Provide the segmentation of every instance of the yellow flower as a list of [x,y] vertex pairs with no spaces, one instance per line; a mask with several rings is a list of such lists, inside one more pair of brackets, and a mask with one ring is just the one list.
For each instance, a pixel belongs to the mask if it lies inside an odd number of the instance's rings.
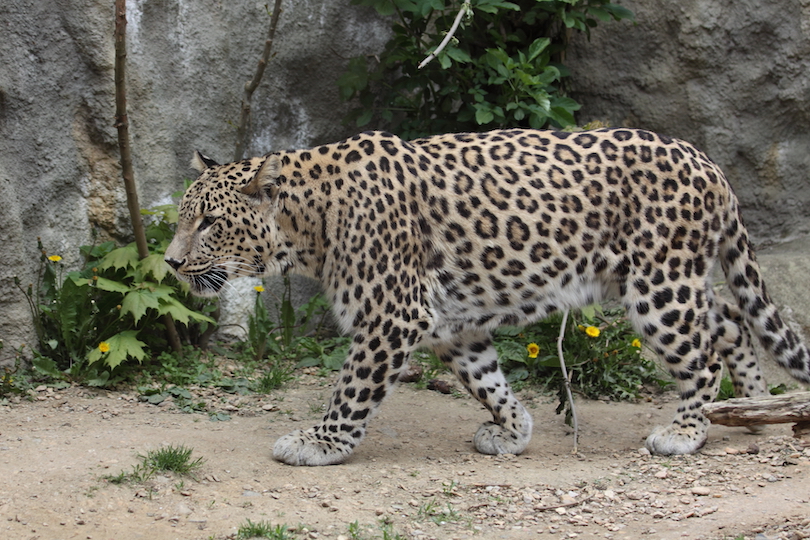
[[53,262],[60,262],[62,259],[62,257],[58,255],[51,255],[53,256],[49,256],[48,259]]
[[110,349],[109,343],[105,342],[101,342],[98,347],[101,353],[105,353],[109,351]]
[[537,358],[538,354],[539,354],[540,348],[536,343],[531,343],[527,345],[528,357],[531,358]]
[[254,289],[259,293],[263,292],[264,290],[263,286],[259,285],[257,286],[255,286]]
[[589,336],[593,338],[597,338],[600,334],[600,330],[596,327],[592,326],[587,326],[589,327],[585,328],[585,333]]
[[637,338],[631,342],[631,346],[633,347],[640,348],[641,346],[641,341]]

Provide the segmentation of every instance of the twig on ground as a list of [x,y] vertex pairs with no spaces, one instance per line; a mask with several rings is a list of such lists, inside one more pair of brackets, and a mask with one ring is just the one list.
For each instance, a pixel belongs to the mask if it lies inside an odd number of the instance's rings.
[[558,355],[568,401],[572,417],[574,433],[573,437],[574,445],[572,453],[576,454],[578,450],[578,422],[575,405],[571,389],[569,376],[566,367],[562,346],[569,313],[569,309],[566,308],[563,314],[560,331],[557,342],[557,347]]

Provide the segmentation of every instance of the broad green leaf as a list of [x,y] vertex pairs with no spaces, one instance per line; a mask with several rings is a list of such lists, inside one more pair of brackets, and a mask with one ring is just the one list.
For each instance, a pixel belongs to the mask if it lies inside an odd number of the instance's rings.
[[438,59],[440,63],[442,69],[447,69],[452,66],[452,61],[451,57],[446,54],[442,53],[438,54]]
[[361,113],[356,120],[357,127],[362,127],[368,124],[372,120],[374,109],[368,108]]
[[198,322],[206,322],[210,324],[217,324],[213,319],[201,313],[192,310],[188,308],[176,299],[172,297],[161,298],[157,308],[160,315],[170,314],[173,319],[185,325],[192,319]]
[[532,61],[549,46],[551,42],[550,38],[538,38],[530,45],[529,50],[529,54],[528,61]]
[[[102,290],[109,292],[116,292],[125,294],[130,291],[130,287],[123,283],[101,277],[97,277],[99,278],[95,282],[95,286]],[[89,280],[82,280],[86,282]]]
[[475,117],[476,121],[479,125],[483,125],[491,122],[494,118],[494,114],[489,110],[484,109],[479,107],[476,112]]
[[593,321],[596,314],[596,309],[595,305],[591,304],[580,309],[583,316],[589,321]]
[[87,360],[91,364],[101,360],[112,369],[114,369],[128,358],[134,358],[140,363],[147,357],[147,353],[144,348],[146,344],[137,338],[137,331],[133,330],[128,330],[119,333],[109,338],[105,342],[109,347],[108,352],[102,352],[99,347],[94,348],[88,355]]
[[171,270],[164,260],[163,254],[153,254],[139,261],[141,271],[145,275],[151,274],[159,284]]
[[32,361],[32,365],[35,370],[40,373],[55,378],[59,378],[63,377],[63,373],[59,370],[55,361],[40,354],[35,353]]
[[468,63],[472,61],[471,57],[469,55],[465,50],[459,49],[455,47],[448,47],[446,50],[446,54],[455,61],[461,63]]
[[126,294],[121,304],[122,308],[120,313],[122,317],[127,313],[131,313],[136,323],[146,314],[147,309],[154,309],[158,310],[160,306],[158,299],[159,297],[150,291],[146,290],[134,290]]
[[135,268],[139,259],[136,246],[133,244],[116,249],[107,254],[102,260],[99,266],[100,268],[104,269],[112,267],[116,269],[125,268]]
[[617,20],[623,19],[627,19],[632,21],[635,20],[634,13],[630,10],[622,6],[615,4],[609,3],[602,6],[602,8],[610,12]]
[[355,93],[366,88],[368,84],[368,76],[367,61],[365,57],[355,57],[350,60],[346,70],[338,79],[337,83],[341,99],[345,101],[351,99]]

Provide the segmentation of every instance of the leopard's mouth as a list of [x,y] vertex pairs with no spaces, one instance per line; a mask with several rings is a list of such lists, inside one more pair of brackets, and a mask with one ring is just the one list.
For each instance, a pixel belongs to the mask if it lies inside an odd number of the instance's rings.
[[199,296],[216,296],[228,280],[228,274],[225,270],[218,268],[213,268],[206,272],[198,274],[184,276],[185,281],[189,283],[192,293]]

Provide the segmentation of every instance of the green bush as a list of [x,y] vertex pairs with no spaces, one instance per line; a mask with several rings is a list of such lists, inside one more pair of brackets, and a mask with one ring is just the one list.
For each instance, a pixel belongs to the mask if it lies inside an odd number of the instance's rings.
[[33,317],[39,348],[35,351],[34,368],[55,378],[67,375],[93,385],[105,385],[112,381],[119,366],[127,361],[141,362],[149,356],[167,349],[162,316],[167,314],[185,327],[183,334],[187,341],[191,341],[215,321],[207,315],[215,309],[215,303],[190,296],[187,285],[176,281],[163,260],[163,255],[172,237],[177,218],[176,208],[171,205],[142,212],[153,217],[146,229],[150,255],[140,260],[134,243],[117,249],[113,241],[79,248],[85,263],[81,270],[65,272],[61,256],[48,254],[39,240],[40,263],[36,281],[23,288],[18,277],[14,281],[27,298]]
[[[582,311],[572,312],[569,316],[563,343],[563,354],[572,387],[586,397],[624,400],[637,398],[645,384],[666,385],[655,363],[642,356],[640,339],[620,310],[607,310],[603,312],[598,308],[592,307]],[[562,394],[564,383],[557,348],[557,341],[562,321],[561,316],[557,315],[524,328],[504,327],[494,331],[495,345],[509,382],[534,381]]]
[[356,57],[350,60],[347,70],[338,82],[342,100],[356,99],[358,104],[345,120],[362,127],[374,120],[406,139],[437,133],[471,131],[507,127],[560,128],[575,124],[573,114],[580,106],[565,94],[563,82],[568,73],[563,61],[570,34],[574,30],[587,32],[601,21],[633,19],[632,11],[604,0],[473,0],[467,3],[467,15],[448,46],[421,70],[418,66],[438,45],[450,28],[463,3],[456,1],[434,0],[352,0],[354,4],[374,7],[380,14],[394,18],[392,37],[379,57]]

